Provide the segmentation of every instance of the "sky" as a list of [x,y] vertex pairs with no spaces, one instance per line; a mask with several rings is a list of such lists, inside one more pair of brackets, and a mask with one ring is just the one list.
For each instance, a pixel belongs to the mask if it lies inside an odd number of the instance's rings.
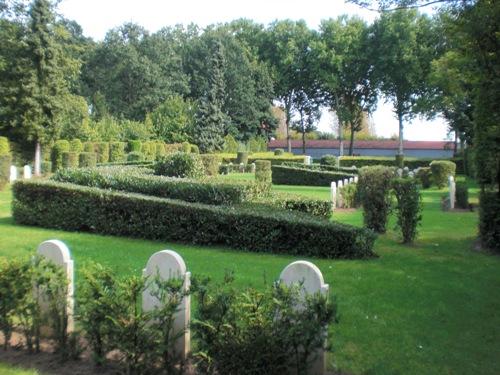
[[[84,34],[96,40],[102,40],[109,29],[117,27],[127,22],[136,22],[151,32],[155,32],[165,26],[194,23],[202,27],[215,23],[224,23],[240,18],[247,18],[263,24],[267,24],[278,19],[305,20],[310,28],[317,29],[322,19],[334,18],[342,14],[357,15],[368,22],[372,22],[377,17],[377,13],[360,8],[352,4],[347,4],[342,0],[256,0],[248,1],[226,0],[184,0],[178,1],[156,0],[62,0],[58,8],[59,13],[65,17],[76,21],[82,26]],[[410,140],[444,140],[447,136],[447,124],[440,118],[430,121],[417,118],[405,124],[404,138]],[[398,133],[398,123],[392,111],[392,105],[381,100],[372,116],[375,124],[377,136],[389,137]],[[325,110],[317,129],[324,131],[331,131],[332,118]]]

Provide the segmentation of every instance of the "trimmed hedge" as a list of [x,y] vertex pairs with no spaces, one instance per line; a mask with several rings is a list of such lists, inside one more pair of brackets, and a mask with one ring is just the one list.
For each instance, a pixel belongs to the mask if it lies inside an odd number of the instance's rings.
[[140,162],[144,161],[144,156],[141,152],[137,151],[133,151],[127,154],[127,162]]
[[97,158],[96,153],[92,152],[81,152],[79,156],[79,167],[83,168],[90,167],[95,167],[97,162]]
[[323,165],[331,166],[335,167],[339,167],[339,158],[338,158],[334,155],[323,155],[320,160],[320,164]]
[[142,143],[142,152],[144,156],[144,160],[147,161],[155,161],[156,157],[156,142],[152,141],[147,141]]
[[215,176],[219,174],[219,170],[220,158],[215,154],[200,154],[200,157],[205,169],[205,175],[211,176]]
[[63,152],[62,155],[62,167],[65,168],[77,168],[79,163],[79,154],[76,152]]
[[272,167],[272,184],[289,185],[325,186],[330,186],[331,182],[335,182],[346,178],[350,178],[355,175],[342,172],[335,172],[315,170],[281,165],[282,166],[274,165]]
[[108,142],[97,142],[95,143],[94,144],[94,150],[97,155],[97,163],[106,163],[110,161],[109,156],[110,158],[110,146]]
[[466,182],[462,181],[457,181],[456,184],[455,196],[456,198],[456,205],[458,208],[467,209],[469,208],[469,204],[468,197],[469,199],[468,191],[468,187]]
[[332,210],[332,202],[330,201],[308,198],[292,194],[274,192],[262,199],[259,199],[247,206],[257,205],[255,206],[261,205],[266,207],[277,208],[292,211],[297,211],[325,219],[331,218]]
[[121,162],[125,161],[125,149],[126,143],[122,142],[110,142],[109,147],[109,161],[112,162]]
[[[272,165],[279,165],[292,162],[304,164],[305,158],[303,155],[297,155],[297,156],[287,153],[281,156],[277,156],[272,152],[261,152],[257,153],[249,154],[248,159],[248,163],[252,163],[258,160],[266,160],[270,161]],[[237,163],[237,154],[222,153],[218,155],[222,158],[222,163]]]
[[141,152],[142,148],[142,142],[139,140],[129,140],[128,143],[128,147],[127,149],[129,153],[136,152]]
[[299,163],[285,163],[281,165],[288,166],[298,168],[315,170],[324,171],[338,172],[342,172],[355,175],[358,174],[358,169],[355,167],[339,167],[334,165],[322,164],[316,164],[306,165]]
[[134,168],[127,168],[112,167],[108,168],[79,169],[75,170],[61,170],[51,178],[55,181],[73,183],[79,185],[117,190],[174,199],[179,199],[184,201],[218,205],[229,205],[243,203],[259,197],[264,193],[258,184],[252,182],[220,180],[216,179],[204,180],[195,180],[149,175]]
[[9,142],[7,137],[2,137],[4,136],[0,137],[0,155],[10,154],[10,147]]
[[62,154],[65,152],[69,152],[70,150],[70,145],[68,141],[66,140],[57,140],[52,148],[51,153],[52,171],[54,172],[63,167]]
[[169,177],[192,178],[200,178],[204,176],[204,166],[199,154],[190,154],[182,152],[179,152],[167,155],[159,161],[154,164],[154,168],[155,174]]
[[95,143],[87,141],[89,142],[85,142],[83,146],[83,151],[86,152],[95,152],[94,144]]
[[281,156],[285,153],[284,149],[280,148],[278,148],[274,150],[274,155],[277,156]]
[[[358,168],[365,166],[371,166],[382,165],[391,167],[396,166],[396,161],[395,157],[391,157],[357,156],[343,156],[340,158],[340,167],[348,167],[355,166]],[[430,163],[436,159],[424,158],[420,158],[404,157],[404,165],[410,169],[416,169],[422,167],[429,167]],[[444,160],[445,161],[454,161],[457,165],[457,170],[462,171],[463,169],[463,162],[462,158],[453,158]]]
[[79,153],[83,151],[83,144],[80,139],[73,139],[69,142],[70,144],[70,150],[68,151]]
[[272,169],[271,162],[267,160],[259,160],[255,161],[255,180],[260,183],[264,183],[270,185],[272,184]]
[[133,194],[129,194],[50,181],[20,181],[14,184],[13,217],[18,224],[34,225],[73,231],[87,231],[105,234],[145,238],[154,240],[173,241],[209,245],[216,244],[249,251],[292,254],[304,256],[315,256],[329,258],[363,258],[373,256],[373,245],[376,235],[371,231],[361,228],[309,217],[291,212],[253,212],[249,210],[198,204]]
[[2,190],[9,180],[10,174],[10,168],[12,161],[12,156],[8,153],[4,154],[0,154],[0,190]]
[[480,193],[479,206],[479,230],[481,242],[483,246],[500,253],[500,197],[498,191],[488,191],[484,190]]
[[435,160],[430,163],[430,167],[432,175],[433,182],[440,188],[442,188],[446,186],[448,182],[448,175],[455,176],[456,164],[450,161]]
[[236,162],[238,164],[248,164],[248,161],[249,153],[245,151],[239,151],[238,153],[237,151],[237,155]]

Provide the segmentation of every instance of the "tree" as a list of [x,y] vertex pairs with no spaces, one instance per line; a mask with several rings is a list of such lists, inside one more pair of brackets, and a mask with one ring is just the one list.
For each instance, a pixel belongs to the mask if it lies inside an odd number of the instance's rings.
[[377,101],[376,89],[372,79],[373,66],[371,60],[369,45],[369,30],[365,22],[356,17],[341,16],[334,20],[330,19],[322,22],[320,28],[320,38],[313,48],[317,65],[317,73],[320,81],[326,104],[337,113],[339,124],[339,135],[341,146],[340,154],[343,154],[341,130],[346,126],[350,128],[350,140],[349,155],[353,154],[354,133],[362,129],[362,112],[371,112]]
[[193,131],[193,142],[199,146],[201,152],[211,152],[222,149],[224,145],[224,132],[228,120],[226,115],[222,111],[222,105],[225,94],[223,75],[224,66],[225,62],[224,58],[223,47],[220,42],[216,42],[213,47],[213,56],[211,60],[211,67],[209,87],[207,92],[200,102]]
[[427,83],[435,50],[433,38],[431,21],[428,17],[420,15],[414,10],[397,10],[392,12],[384,12],[381,16],[373,25],[371,44],[373,48],[371,52],[375,58],[374,75],[380,90],[387,100],[392,101],[394,110],[399,122],[399,144],[398,155],[403,155],[403,121],[414,117],[417,113],[419,100],[427,94]]
[[302,91],[297,94],[295,98],[295,103],[299,117],[299,119],[292,122],[292,129],[299,131],[302,135],[302,151],[304,155],[306,153],[306,149],[305,134],[316,130],[316,125],[319,120],[321,116],[320,104],[319,101],[308,98],[306,92]]
[[155,109],[151,114],[151,121],[152,119],[154,133],[157,138],[163,140],[168,143],[184,142],[190,140],[194,119],[194,104],[190,101],[185,101],[180,95],[174,95],[165,99],[165,102]]

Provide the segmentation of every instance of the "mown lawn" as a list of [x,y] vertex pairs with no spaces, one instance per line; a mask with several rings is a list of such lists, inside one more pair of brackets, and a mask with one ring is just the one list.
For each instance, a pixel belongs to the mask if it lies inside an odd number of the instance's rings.
[[[337,298],[341,323],[332,327],[329,334],[333,352],[329,358],[329,367],[353,374],[500,374],[500,257],[479,252],[473,250],[477,227],[477,212],[441,212],[440,201],[445,191],[430,189],[423,192],[424,212],[420,236],[415,246],[401,246],[391,220],[389,232],[377,240],[375,248],[379,257],[371,260],[350,261],[311,259],[322,271],[332,293]],[[239,287],[251,285],[259,287],[276,279],[283,268],[299,257],[256,254],[215,247],[206,247],[49,230],[15,225],[10,215],[11,192],[8,187],[0,195],[0,256],[10,257],[31,255],[41,241],[54,238],[60,239],[67,243],[74,256],[78,278],[79,271],[89,259],[106,264],[121,274],[139,273],[152,253],[167,248],[180,252],[193,274],[204,274],[220,280],[226,269],[235,270]],[[273,189],[329,199],[329,188],[277,186]],[[355,225],[362,225],[361,211],[333,213],[334,219]],[[477,201],[477,187],[471,189],[472,202]]]

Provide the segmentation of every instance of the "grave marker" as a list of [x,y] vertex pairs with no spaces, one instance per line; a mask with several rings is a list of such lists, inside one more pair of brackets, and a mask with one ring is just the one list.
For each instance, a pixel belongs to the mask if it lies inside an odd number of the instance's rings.
[[448,178],[449,194],[449,209],[453,210],[455,208],[456,192],[456,184],[454,180],[453,176],[450,175]]
[[29,165],[25,165],[23,169],[23,178],[26,179],[31,179],[32,175],[31,167]]
[[11,166],[10,168],[10,172],[9,179],[10,183],[15,182],[13,181],[17,180],[17,168],[15,166]]

